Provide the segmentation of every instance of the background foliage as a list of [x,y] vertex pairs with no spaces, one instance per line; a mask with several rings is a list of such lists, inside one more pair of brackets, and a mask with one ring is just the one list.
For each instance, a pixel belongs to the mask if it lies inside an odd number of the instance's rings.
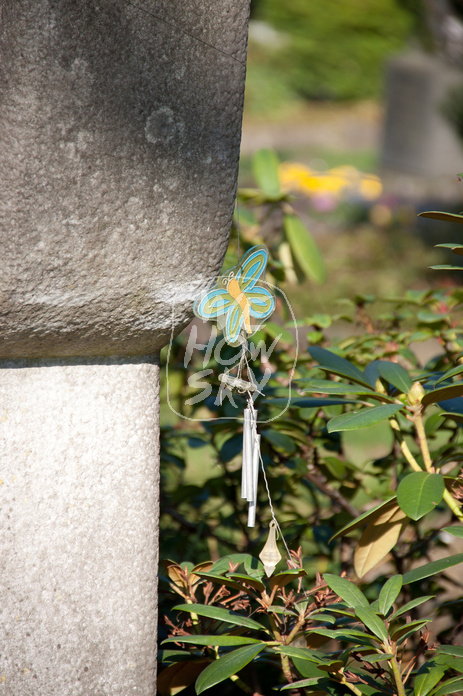
[[[462,289],[447,284],[446,288],[409,289],[396,298],[359,294],[344,299],[337,312],[298,313],[297,330],[300,349],[289,411],[261,429],[263,461],[276,514],[291,553],[277,566],[276,573],[268,580],[257,556],[264,545],[271,516],[265,486],[260,483],[257,528],[246,528],[246,510],[240,498],[241,423],[216,418],[231,415],[229,403],[213,404],[222,367],[211,360],[213,393],[205,403],[186,405],[187,396],[197,393],[189,377],[202,367],[202,355],[184,369],[185,338],[175,339],[169,367],[170,387],[178,411],[201,419],[194,425],[165,413],[162,441],[161,589],[166,598],[161,604],[161,666],[158,693],[272,693],[276,687],[296,693],[436,696],[463,691],[462,605],[463,517],[460,511],[463,407],[463,335],[461,329]],[[298,203],[282,185],[278,160],[273,152],[263,151],[254,158],[253,169],[257,187],[240,190],[241,243],[244,250],[264,241],[270,250],[269,278],[291,294],[310,283],[324,283],[327,271],[317,245],[298,215]],[[276,415],[285,401],[297,342],[294,328],[283,306],[261,330],[268,343],[281,336],[270,362],[273,374],[257,407],[263,417]],[[433,359],[422,361],[417,345],[432,341]],[[226,262],[229,268],[237,262],[236,235]],[[439,220],[463,221],[463,217],[434,213]],[[463,245],[451,244],[456,259],[462,254]],[[333,333],[333,326],[351,326],[348,332]],[[259,376],[258,360],[253,366]]]

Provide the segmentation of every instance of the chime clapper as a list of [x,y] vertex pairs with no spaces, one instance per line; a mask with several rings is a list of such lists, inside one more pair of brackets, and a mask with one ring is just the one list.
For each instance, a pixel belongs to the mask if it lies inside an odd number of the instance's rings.
[[269,533],[267,541],[263,549],[259,555],[259,557],[263,564],[266,575],[270,577],[274,571],[277,564],[282,558],[276,543],[276,524],[275,520],[271,520],[269,527]]

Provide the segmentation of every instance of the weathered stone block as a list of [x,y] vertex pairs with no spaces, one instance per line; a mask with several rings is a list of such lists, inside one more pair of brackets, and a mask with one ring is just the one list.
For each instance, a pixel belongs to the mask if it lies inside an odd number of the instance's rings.
[[34,364],[1,364],[0,377],[0,618],[0,692],[8,696],[152,696],[155,692],[156,647],[158,487],[158,365],[124,358],[89,361],[38,361]]
[[0,247],[2,256],[0,282],[0,357],[28,357],[154,353],[169,339],[173,304],[178,326],[190,320],[191,300],[196,287],[219,271],[227,243],[234,203],[244,87],[248,0],[147,0],[122,3],[115,0],[3,0],[0,36]]

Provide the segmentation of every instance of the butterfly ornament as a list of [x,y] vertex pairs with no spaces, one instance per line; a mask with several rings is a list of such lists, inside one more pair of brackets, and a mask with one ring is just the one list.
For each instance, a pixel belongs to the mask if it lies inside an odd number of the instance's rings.
[[[256,246],[247,251],[243,256],[239,264],[224,275],[219,277],[214,287],[203,292],[194,304],[194,312],[197,317],[206,320],[216,320],[223,333],[225,341],[231,346],[241,346],[241,355],[237,368],[237,375],[232,375],[230,370],[219,376],[222,388],[235,389],[247,397],[247,406],[244,410],[243,419],[243,444],[241,497],[249,502],[248,517],[248,526],[255,527],[258,473],[261,462],[260,445],[260,436],[257,432],[257,411],[254,407],[254,399],[259,391],[246,357],[248,337],[254,334],[273,312],[276,304],[274,296],[263,279],[268,259],[268,250],[263,246]],[[248,380],[241,378],[245,368]]]
[[200,318],[207,320],[216,320],[223,332],[225,341],[233,347],[242,344],[248,336],[256,332],[262,324],[275,310],[275,297],[261,279],[265,271],[268,259],[268,250],[263,246],[257,246],[250,249],[243,257],[239,265],[229,271],[226,275],[219,277],[214,287],[204,292],[194,303],[194,314]]

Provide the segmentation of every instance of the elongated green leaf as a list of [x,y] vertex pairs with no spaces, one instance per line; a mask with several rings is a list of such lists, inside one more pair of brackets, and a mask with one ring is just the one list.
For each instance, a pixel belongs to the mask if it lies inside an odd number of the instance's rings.
[[295,657],[292,657],[291,660],[299,673],[302,677],[310,679],[320,679],[322,675],[320,670],[315,662],[313,662]]
[[463,691],[463,681],[460,677],[456,677],[447,681],[440,685],[438,689],[432,692],[432,696],[446,696],[447,694],[451,694]]
[[217,684],[232,676],[241,670],[250,662],[266,647],[264,643],[257,645],[251,645],[240,648],[229,653],[218,659],[203,670],[196,681],[195,685],[196,695]]
[[454,243],[443,243],[439,244],[435,244],[436,248],[445,248],[449,249],[454,253],[457,255],[463,255],[463,247],[462,245],[458,245]]
[[326,270],[323,258],[312,236],[298,217],[293,215],[284,215],[283,224],[286,237],[290,245],[293,256],[299,266],[306,276],[317,283],[323,283],[326,278]]
[[463,267],[459,266],[455,266],[446,264],[438,264],[440,265],[436,265],[430,266],[431,269],[436,270],[463,270]]
[[300,379],[295,381],[301,391],[304,391],[314,393],[341,394],[370,395],[375,393],[372,389],[367,389],[362,385],[353,385],[340,382],[334,382],[330,380],[310,380]]
[[316,685],[318,686],[323,678],[323,675],[320,675],[320,677],[314,677],[295,681],[280,688],[281,691],[286,690],[292,690]]
[[330,541],[331,541],[352,531],[364,525],[374,517],[379,511],[384,512],[396,506],[396,497],[394,496],[368,510],[346,525],[339,531],[331,537]]
[[386,582],[381,589],[379,596],[379,610],[383,616],[386,616],[392,607],[398,596],[401,590],[403,582],[402,575],[395,575]]
[[242,636],[218,635],[189,635],[187,636],[177,636],[163,641],[162,644],[175,642],[176,643],[182,643],[199,645],[212,646],[226,647],[251,644],[262,644],[259,640]]
[[265,590],[265,585],[256,577],[252,577],[248,575],[234,573],[229,576],[232,580],[236,580],[238,585],[238,583],[245,583],[250,586],[259,591]]
[[412,621],[394,629],[391,633],[391,637],[394,641],[398,641],[402,642],[408,636],[417,631],[425,625],[430,622],[430,619],[421,619],[419,620]]
[[426,393],[423,397],[421,401],[423,406],[427,406],[431,404],[462,396],[463,394],[463,381],[458,383],[445,387],[440,388]]
[[447,694],[451,694],[463,691],[463,679],[457,677],[447,681],[440,685],[438,689],[432,692],[432,696],[446,696]]
[[425,596],[413,599],[404,605],[393,614],[389,619],[390,622],[394,620],[400,616],[407,613],[416,607],[435,597],[433,594],[429,596]]
[[355,609],[355,613],[365,626],[377,637],[384,642],[388,642],[388,633],[384,622],[372,611],[370,607],[358,606]]
[[312,632],[321,635],[334,639],[339,640],[352,642],[353,638],[358,644],[372,647],[372,643],[381,643],[381,640],[375,636],[359,630],[347,629],[334,629],[320,628],[316,627]]
[[441,531],[446,532],[456,537],[463,538],[463,525],[456,525],[454,526],[446,527],[441,530]]
[[441,572],[462,562],[463,562],[463,553],[452,555],[452,556],[425,564],[408,572],[403,575],[403,583],[406,584],[412,583]]
[[456,214],[439,211],[425,211],[418,214],[419,216],[444,221],[456,222],[462,224],[463,224],[463,215]]
[[439,653],[443,653],[447,655],[458,657],[463,657],[463,647],[461,646],[447,645],[439,645],[438,647],[438,651]]
[[297,658],[305,661],[309,661],[318,664],[325,662],[329,662],[330,660],[320,652],[314,651],[307,648],[299,648],[288,645],[283,645],[281,644],[271,649],[278,654],[283,654],[293,658]]
[[407,371],[400,365],[392,362],[384,361],[378,361],[377,366],[380,376],[403,393],[408,393],[411,388],[413,382]]
[[280,192],[280,184],[278,168],[279,168],[279,160],[275,151],[268,149],[261,149],[254,154],[252,161],[253,174],[258,185],[265,195],[271,198],[278,196]]
[[225,586],[230,587],[234,589],[240,590],[243,588],[240,584],[225,576],[207,572],[198,572],[197,575],[203,579],[209,580],[218,584]]
[[327,426],[328,432],[338,432],[348,430],[357,430],[375,425],[390,418],[404,407],[400,404],[388,404],[370,408],[365,408],[358,412],[351,412],[337,416],[330,420]]
[[284,587],[292,581],[300,577],[307,575],[306,570],[299,568],[297,569],[292,569],[284,571],[274,575],[270,579],[270,587],[272,590],[276,586],[280,588]]
[[418,520],[439,504],[442,499],[445,489],[444,477],[440,474],[433,474],[424,472],[414,472],[406,476],[400,483],[397,490],[397,501],[400,507],[407,516],[414,520]]
[[350,403],[355,403],[359,400],[328,398],[293,397],[290,399],[283,397],[277,397],[273,398],[265,398],[265,404],[279,407],[289,405],[290,408],[322,408],[327,406],[342,405]]
[[366,387],[371,390],[371,386],[361,371],[347,360],[328,350],[318,346],[312,346],[308,348],[309,354],[319,363],[321,368],[327,371],[340,376],[345,377]]
[[342,578],[332,574],[324,574],[324,578],[329,588],[345,601],[347,605],[355,609],[358,607],[369,607],[369,603],[367,599],[357,586],[345,578]]
[[426,696],[439,682],[446,671],[446,667],[438,664],[433,659],[426,661],[419,669],[416,675],[414,685],[414,696]]
[[370,655],[362,655],[362,661],[370,663],[380,662],[381,661],[388,660],[394,656],[392,653],[376,653],[378,654]]
[[463,371],[463,365],[457,365],[457,366],[448,371],[441,377],[435,382],[435,386],[444,381],[462,373]]
[[238,626],[260,630],[265,630],[262,625],[250,618],[241,616],[241,615],[223,608],[213,606],[194,604],[181,604],[174,607],[174,610],[192,613],[222,622]]

